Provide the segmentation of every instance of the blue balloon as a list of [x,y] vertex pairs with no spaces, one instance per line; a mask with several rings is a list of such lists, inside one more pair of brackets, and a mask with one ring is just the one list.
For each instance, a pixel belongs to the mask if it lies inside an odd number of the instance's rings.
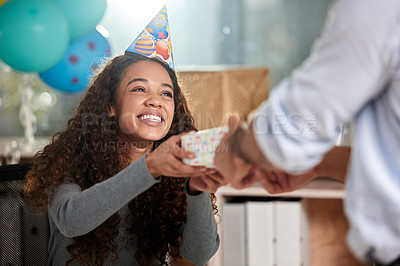
[[62,59],[53,67],[39,74],[39,76],[45,83],[54,88],[64,92],[73,93],[83,91],[88,85],[94,70],[98,68],[105,57],[109,57],[111,53],[110,46],[106,38],[96,31],[96,30],[88,35],[80,39],[70,43],[67,51]]
[[65,16],[57,5],[52,0],[9,0],[0,6],[0,58],[11,67],[18,70],[28,72],[38,72],[46,70],[56,64],[62,57],[68,47],[69,39],[68,25]]
[[103,16],[106,8],[107,4],[106,0],[54,0],[55,3],[59,5],[60,8],[64,13],[67,19],[69,28],[70,36],[71,40],[73,41],[86,35],[93,31]]

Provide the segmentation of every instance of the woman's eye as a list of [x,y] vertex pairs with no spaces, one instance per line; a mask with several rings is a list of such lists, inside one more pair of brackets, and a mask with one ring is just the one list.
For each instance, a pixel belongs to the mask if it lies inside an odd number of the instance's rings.
[[142,87],[136,87],[130,90],[132,92],[143,92],[146,90]]
[[168,98],[173,98],[173,94],[170,92],[169,92],[165,91],[167,92],[162,92],[162,95],[165,96],[170,97]]

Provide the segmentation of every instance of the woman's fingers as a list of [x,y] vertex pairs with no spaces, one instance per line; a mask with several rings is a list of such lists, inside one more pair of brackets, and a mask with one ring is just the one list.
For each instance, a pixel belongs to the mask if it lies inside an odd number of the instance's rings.
[[185,134],[176,135],[171,137],[166,141],[168,145],[168,151],[172,153],[175,157],[182,159],[188,158],[186,159],[191,159],[195,158],[195,153],[188,151],[182,148],[180,144],[181,142],[181,136],[186,134],[188,133],[183,133]]
[[[194,166],[188,165],[184,163],[178,158],[171,156],[168,160],[168,162],[166,168],[167,172],[170,172],[169,176],[182,177],[189,177],[189,176],[193,177],[200,176],[206,174],[210,174],[216,171],[214,169],[210,169],[204,166]],[[163,174],[167,176],[169,175],[167,174]]]
[[217,182],[212,179],[209,175],[204,175],[200,177],[206,185],[206,188],[211,189],[211,191],[215,192],[218,187],[219,187]]
[[227,184],[220,174],[213,169],[209,169],[210,173],[206,173],[200,176],[195,177],[191,177],[190,181],[189,182],[189,186],[192,191],[203,191],[211,193],[215,193],[218,189],[218,188]]
[[225,179],[224,179],[222,175],[214,169],[211,170],[211,172],[207,173],[205,173],[205,176],[207,176],[207,178],[213,181],[219,186],[223,186],[228,184],[228,181]]
[[216,192],[220,185],[215,181],[208,175],[204,175],[197,177],[192,177],[189,181],[193,184],[191,185],[197,189],[197,190],[212,193]]

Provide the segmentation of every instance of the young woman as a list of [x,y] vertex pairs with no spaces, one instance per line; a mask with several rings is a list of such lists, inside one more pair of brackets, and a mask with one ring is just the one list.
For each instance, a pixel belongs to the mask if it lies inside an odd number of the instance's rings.
[[195,130],[192,118],[174,72],[164,62],[135,54],[128,54],[116,57],[108,62],[102,71],[94,78],[78,108],[75,116],[69,120],[65,131],[54,136],[50,144],[35,156],[32,169],[26,176],[25,198],[33,205],[48,208],[50,226],[49,265],[81,264],[90,265],[167,265],[167,261],[182,256],[196,265],[205,265],[220,246],[214,214],[216,210],[213,193],[221,184],[222,178],[213,170],[185,165],[180,159],[194,157],[192,153],[181,149],[179,145],[181,133]]

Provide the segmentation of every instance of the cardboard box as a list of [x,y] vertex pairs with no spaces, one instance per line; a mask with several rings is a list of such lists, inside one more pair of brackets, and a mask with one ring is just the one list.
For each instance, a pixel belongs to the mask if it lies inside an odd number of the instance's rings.
[[206,129],[224,126],[228,115],[232,113],[238,113],[243,119],[247,119],[248,114],[259,106],[268,96],[269,91],[268,76],[269,72],[267,68],[246,68],[234,69],[226,69],[195,71],[178,71],[178,80],[188,100],[189,107],[195,120],[195,124],[198,130]]

